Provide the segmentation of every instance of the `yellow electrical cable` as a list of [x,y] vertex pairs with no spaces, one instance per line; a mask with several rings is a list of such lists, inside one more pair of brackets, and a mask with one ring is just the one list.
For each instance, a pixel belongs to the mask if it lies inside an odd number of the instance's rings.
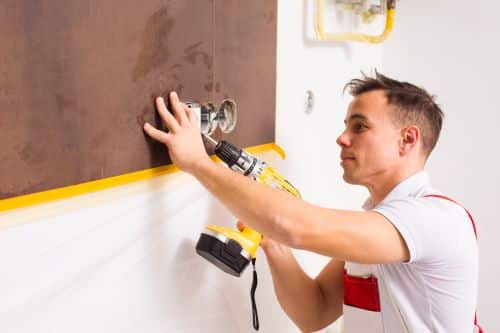
[[[29,206],[49,202],[56,200],[63,199],[97,191],[146,179],[179,171],[177,167],[172,164],[168,165],[134,172],[121,175],[78,184],[20,196],[6,199],[0,200],[0,212]],[[269,143],[250,147],[244,150],[252,154],[270,151],[275,151],[283,160],[285,157],[285,151],[275,143]],[[211,159],[218,162],[221,160],[212,154]]]
[[393,28],[395,13],[395,8],[391,7],[387,9],[386,20],[384,31],[379,35],[369,35],[358,33],[331,33],[325,32],[324,27],[324,0],[317,0],[317,4],[316,23],[315,30],[317,38],[322,41],[353,41],[373,43],[380,43],[387,39]]

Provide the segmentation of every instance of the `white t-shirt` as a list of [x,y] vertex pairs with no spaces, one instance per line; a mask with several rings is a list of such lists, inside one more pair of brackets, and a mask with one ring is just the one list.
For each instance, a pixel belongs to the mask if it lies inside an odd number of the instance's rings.
[[[346,268],[349,274],[360,275],[373,274],[378,278],[381,312],[377,313],[357,309],[344,305],[344,324],[346,333],[369,332],[412,332],[416,333],[435,332],[472,333],[476,305],[478,278],[478,248],[472,224],[465,210],[457,204],[444,199],[422,196],[440,193],[431,187],[427,174],[422,171],[410,177],[399,184],[376,206],[372,207],[368,199],[363,209],[375,211],[385,216],[397,229],[405,241],[410,253],[410,260],[406,263],[366,265],[346,263]],[[370,329],[368,320],[377,322],[380,329]]]

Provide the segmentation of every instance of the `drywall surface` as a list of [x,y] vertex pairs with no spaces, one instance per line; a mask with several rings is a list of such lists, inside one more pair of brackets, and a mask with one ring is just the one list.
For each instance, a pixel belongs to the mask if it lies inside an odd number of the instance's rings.
[[[156,178],[78,197],[0,214],[0,330],[4,332],[229,332],[252,332],[250,299],[251,269],[238,279],[221,272],[195,254],[194,247],[200,231],[208,224],[232,226],[235,219],[190,176],[180,173]],[[338,148],[334,141],[342,130],[345,112],[349,97],[341,94],[344,84],[362,70],[368,70],[381,64],[381,47],[361,44],[324,44],[309,41],[304,34],[306,24],[311,24],[307,3],[312,1],[282,1],[278,2],[278,35],[276,140],[287,152],[288,158],[282,162],[274,152],[260,155],[281,170],[300,190],[305,200],[324,206],[358,209],[366,194],[361,189],[348,186],[342,182]],[[258,252],[259,285],[257,299],[261,322],[261,332],[300,332],[281,310],[272,290],[272,284],[263,253]],[[326,258],[297,251],[298,259],[309,274],[315,276],[326,262]],[[305,113],[306,90],[312,90],[315,96],[315,104],[311,113]],[[337,332],[337,326],[333,325],[323,332]]]
[[[36,207],[14,211],[1,217],[18,224],[3,228],[0,234],[1,287],[0,326],[2,332],[157,332],[246,332],[251,326],[249,291],[251,280],[250,269],[239,280],[217,270],[196,254],[194,249],[197,238],[204,225],[210,223],[231,226],[235,220],[187,174],[176,174],[127,185],[115,189]],[[263,268],[261,272],[258,294],[262,325],[271,332],[287,331],[289,326],[273,299],[270,278]],[[265,267],[261,260],[257,266]]]
[[495,41],[500,30],[500,23],[496,14],[500,11],[500,3],[493,1],[483,1],[472,7],[449,0],[441,1],[404,1],[398,2],[397,27],[392,37],[384,46],[383,64],[384,72],[395,77],[419,84],[435,95],[446,116],[440,140],[428,164],[428,170],[435,186],[467,207],[475,218],[478,230],[480,255],[480,278],[478,308],[478,318],[486,332],[500,332],[500,319],[498,315],[498,300],[500,296],[500,287],[497,282],[500,271],[498,261],[499,243],[497,237],[500,231],[498,223],[498,203],[500,195],[500,160],[498,156],[498,135],[499,107],[496,99],[498,88],[500,49]]

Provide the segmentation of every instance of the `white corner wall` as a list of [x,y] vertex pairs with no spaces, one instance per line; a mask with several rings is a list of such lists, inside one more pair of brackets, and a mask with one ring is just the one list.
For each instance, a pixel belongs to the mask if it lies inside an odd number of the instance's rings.
[[[160,177],[70,199],[8,212],[0,213],[0,332],[217,332],[252,332],[249,293],[251,278],[250,268],[238,279],[225,275],[194,253],[197,237],[205,224],[233,226],[235,219],[190,176],[180,173]],[[280,0],[278,14],[277,142],[287,151],[288,158],[281,162],[275,153],[266,153],[261,156],[276,166],[300,189],[305,200],[325,206],[351,208],[358,208],[366,193],[360,189],[353,189],[342,183],[335,139],[342,129],[348,97],[341,95],[343,84],[363,71],[381,66],[381,46],[314,43],[306,40],[304,32],[307,24],[311,24],[306,7],[313,0],[291,1]],[[264,255],[261,251],[258,256],[259,284],[257,298],[261,322],[261,332],[299,332],[281,310],[275,298]],[[297,251],[299,259],[308,273],[316,275],[327,259]],[[312,90],[316,97],[314,111],[309,114],[304,113],[305,90]],[[323,332],[337,332],[334,325]]]
[[460,2],[450,0],[432,1],[403,1],[397,3],[395,31],[384,47],[383,64],[384,73],[394,77],[421,85],[437,96],[437,101],[441,105],[446,117],[440,140],[429,162],[428,170],[435,186],[464,205],[472,212],[478,228],[480,255],[480,276],[478,308],[478,318],[486,332],[500,332],[500,319],[498,312],[500,293],[498,278],[500,274],[498,237],[500,230],[498,222],[498,209],[500,194],[500,162],[498,144],[498,128],[500,108],[496,98],[498,94],[500,73],[498,62],[500,58],[500,48],[498,44],[500,2],[496,1]]

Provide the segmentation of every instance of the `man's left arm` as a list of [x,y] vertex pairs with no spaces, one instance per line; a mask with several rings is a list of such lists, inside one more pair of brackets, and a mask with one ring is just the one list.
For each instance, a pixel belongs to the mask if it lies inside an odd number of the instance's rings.
[[176,94],[171,94],[170,99],[173,110],[173,115],[169,113],[162,99],[157,99],[157,109],[170,132],[161,132],[147,123],[144,128],[149,135],[167,146],[172,161],[181,169],[192,174],[239,219],[258,231],[288,246],[311,251],[339,259],[362,263],[385,263],[407,261],[409,257],[408,249],[397,229],[381,214],[374,212],[360,212],[322,208],[308,203],[289,194],[251,180],[211,160],[204,150],[196,118],[189,108],[179,101]]

